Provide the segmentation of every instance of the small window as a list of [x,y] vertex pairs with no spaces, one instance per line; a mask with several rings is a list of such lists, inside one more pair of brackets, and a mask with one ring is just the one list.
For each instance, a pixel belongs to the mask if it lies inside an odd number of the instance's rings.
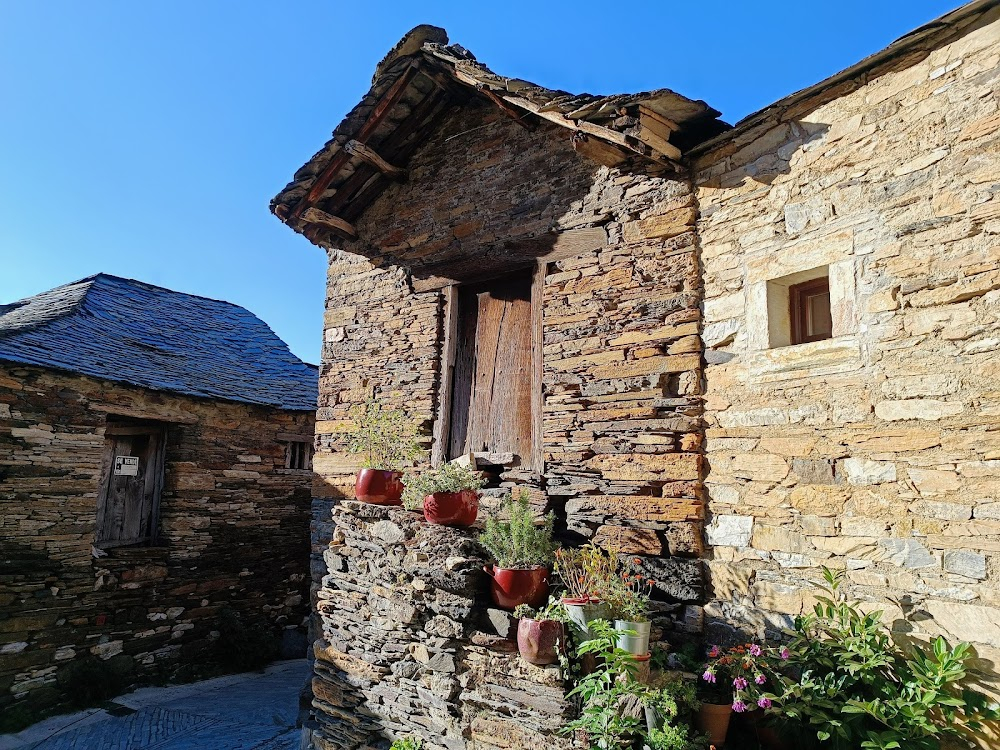
[[789,315],[792,328],[791,335],[791,344],[799,344],[832,338],[832,322],[829,277],[825,277],[794,285],[789,288]]
[[312,444],[304,441],[290,441],[285,443],[285,468],[300,470],[311,470],[312,466]]

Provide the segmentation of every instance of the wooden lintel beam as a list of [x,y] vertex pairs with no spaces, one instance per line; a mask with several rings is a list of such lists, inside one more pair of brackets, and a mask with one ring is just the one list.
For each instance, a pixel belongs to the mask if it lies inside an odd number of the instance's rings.
[[398,167],[389,163],[378,154],[375,150],[364,144],[356,140],[350,140],[345,144],[344,149],[347,153],[354,155],[377,169],[384,174],[392,179],[400,180],[405,178],[407,173],[406,169]]
[[356,239],[358,235],[354,226],[350,223],[339,217],[332,215],[313,207],[308,207],[302,214],[300,219],[305,223],[315,225],[330,229],[349,239]]
[[[368,118],[354,138],[363,142],[372,134],[390,110],[400,99],[419,68],[415,60],[403,72],[373,109]],[[288,221],[299,217],[323,194],[351,156],[342,148],[333,157],[317,178],[309,191],[289,214]]]

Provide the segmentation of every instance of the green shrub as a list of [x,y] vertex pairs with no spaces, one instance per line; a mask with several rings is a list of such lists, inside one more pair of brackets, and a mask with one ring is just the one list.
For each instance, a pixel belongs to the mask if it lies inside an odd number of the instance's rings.
[[422,750],[423,746],[423,741],[419,738],[412,735],[394,740],[390,747],[390,750]]
[[509,495],[500,508],[500,516],[507,516],[508,520],[502,520],[497,515],[487,518],[484,531],[480,534],[479,542],[492,556],[499,568],[520,569],[552,565],[556,546],[553,540],[553,534],[555,518],[552,512],[546,515],[541,525],[536,525],[535,518],[526,492],[522,490],[516,501]]
[[888,750],[898,748],[909,750],[937,750],[945,737],[961,735],[964,727],[974,732],[982,719],[997,719],[998,711],[981,693],[962,687],[971,650],[967,642],[952,647],[940,636],[931,643],[928,650],[915,645],[905,650],[894,643],[878,612],[863,613],[858,602],[848,602],[840,589],[843,573],[824,569],[825,585],[812,614],[796,618],[790,644],[790,663],[802,670],[799,679],[789,682],[781,699],[783,716],[809,731],[822,746],[842,750]]
[[364,453],[364,468],[390,471],[403,469],[419,456],[422,450],[418,439],[416,423],[403,411],[383,408],[380,402],[370,398],[366,403],[355,407],[350,413],[355,426],[347,435],[348,449],[351,453]]
[[131,658],[125,655],[120,655],[105,661],[94,657],[85,657],[71,662],[57,672],[57,680],[63,693],[69,697],[72,705],[78,708],[92,707],[121,694],[128,688],[131,682]]
[[405,487],[402,497],[403,506],[411,510],[417,510],[423,507],[423,499],[428,495],[440,492],[459,492],[465,490],[479,490],[483,485],[483,481],[472,469],[451,462],[443,464],[437,468],[426,470],[419,474],[407,474],[404,480]]

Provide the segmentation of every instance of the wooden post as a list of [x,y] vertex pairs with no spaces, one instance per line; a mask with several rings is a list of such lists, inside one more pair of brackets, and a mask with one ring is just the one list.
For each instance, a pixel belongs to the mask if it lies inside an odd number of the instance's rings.
[[452,285],[442,290],[443,319],[443,338],[439,377],[438,406],[438,413],[434,423],[431,463],[435,467],[446,461],[450,435],[453,379],[458,323],[458,286]]

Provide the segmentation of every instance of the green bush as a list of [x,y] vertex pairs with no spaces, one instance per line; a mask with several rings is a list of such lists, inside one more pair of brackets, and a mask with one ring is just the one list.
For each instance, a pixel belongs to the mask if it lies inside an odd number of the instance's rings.
[[843,573],[824,569],[825,584],[812,614],[796,618],[790,644],[790,663],[800,669],[800,679],[788,682],[781,703],[781,714],[811,733],[820,746],[843,750],[894,750],[936,750],[947,736],[960,736],[964,727],[974,732],[982,719],[996,719],[999,712],[981,693],[962,687],[971,650],[966,642],[952,647],[940,636],[926,649],[915,645],[905,650],[894,643],[881,620],[881,612],[862,613],[858,602],[848,602],[840,589]]
[[479,490],[483,485],[483,480],[471,469],[451,462],[443,464],[437,468],[426,470],[419,474],[407,474],[404,480],[404,491],[401,499],[405,508],[412,510],[417,510],[423,507],[423,499],[428,495],[441,492],[459,492],[465,490]]
[[364,454],[363,467],[387,471],[401,470],[421,454],[416,424],[404,411],[384,408],[377,400],[370,398],[366,403],[355,407],[350,413],[355,426],[353,431],[347,434],[348,450],[352,453]]
[[406,737],[394,740],[390,747],[390,750],[422,750],[423,746],[423,740],[412,735]]
[[79,708],[92,707],[121,694],[128,688],[131,682],[131,658],[125,655],[120,655],[105,661],[94,657],[85,657],[71,662],[57,672],[57,680],[63,693],[68,696],[73,706]]
[[[499,516],[491,516],[486,520],[484,530],[479,537],[480,545],[488,551],[500,568],[520,569],[552,565],[556,546],[553,539],[555,517],[552,512],[546,515],[541,525],[536,525],[535,517],[529,502],[527,493],[522,490],[516,502],[511,495],[502,504]],[[500,516],[507,516],[507,520],[501,520]]]

